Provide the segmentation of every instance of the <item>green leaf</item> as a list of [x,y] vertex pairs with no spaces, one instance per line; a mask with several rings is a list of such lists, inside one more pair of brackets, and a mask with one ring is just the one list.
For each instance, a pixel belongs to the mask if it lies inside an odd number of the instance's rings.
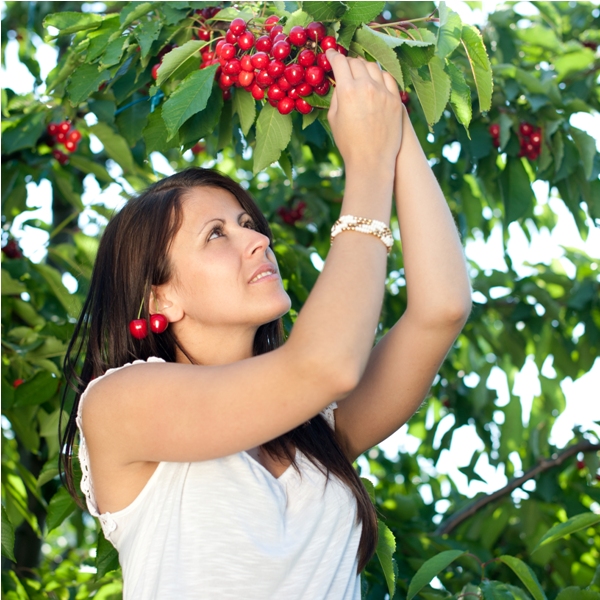
[[377,36],[369,27],[362,27],[355,32],[354,41],[380,63],[382,67],[392,75],[404,90],[404,83],[402,70],[396,54],[392,48],[379,36]]
[[90,160],[78,153],[70,154],[70,165],[78,169],[82,172],[88,174],[93,174],[100,183],[112,183],[114,180],[109,174],[104,166],[98,162]]
[[600,514],[596,514],[591,512],[586,512],[575,516],[562,523],[556,525],[546,532],[531,553],[535,552],[544,546],[565,537],[570,534],[593,526],[600,522]]
[[56,186],[55,192],[74,207],[78,212],[82,212],[84,208],[80,195],[75,192],[73,188],[73,177],[71,172],[65,170],[61,165],[56,165],[53,174],[53,181]]
[[341,19],[342,23],[355,25],[359,25],[373,21],[383,10],[386,2],[370,1],[348,1],[344,3],[348,6],[348,9]]
[[21,384],[15,391],[15,407],[30,406],[35,406],[46,402],[55,395],[58,389],[59,380],[51,375],[48,371],[41,371],[35,374],[32,378]]
[[196,114],[186,121],[179,131],[179,143],[187,149],[197,143],[200,139],[205,137],[217,129],[223,106],[222,90],[217,86],[213,86],[213,90],[206,107],[202,112]]
[[373,484],[371,480],[370,480],[365,477],[360,477],[361,480],[370,497],[372,503],[375,504],[375,489]]
[[508,224],[522,217],[530,212],[534,206],[535,198],[529,177],[522,163],[522,159],[508,156],[507,163],[499,178],[502,198],[505,206],[505,223]]
[[596,142],[594,138],[585,132],[576,128],[571,126],[570,129],[570,133],[580,154],[582,164],[584,169],[585,177],[589,181],[592,177],[593,165],[596,152]]
[[450,76],[451,86],[450,103],[458,121],[464,126],[468,137],[470,138],[468,128],[472,118],[471,90],[466,83],[464,76],[460,70],[451,62],[446,62],[446,67]]
[[204,109],[211,94],[214,77],[217,65],[214,65],[205,69],[199,70],[188,75],[163,105],[162,115],[166,125],[169,139],[175,135],[181,126],[188,118]]
[[159,20],[151,20],[149,21],[144,21],[136,27],[134,33],[140,45],[141,57],[143,60],[148,55],[154,41],[158,39],[162,26],[162,22]]
[[347,24],[342,24],[342,25],[338,33],[337,43],[344,47],[348,50],[352,41],[357,28],[357,25]]
[[2,136],[2,151],[3,155],[13,153],[25,148],[30,148],[35,146],[38,140],[45,130],[45,120],[46,116],[41,112],[35,112],[24,117],[9,129],[4,130]]
[[446,19],[444,23],[440,22],[440,26],[438,32],[436,51],[436,55],[441,58],[444,58],[450,55],[461,42],[462,30],[462,22],[459,15],[455,12],[449,11]]
[[570,587],[563,588],[560,592],[556,597],[555,600],[600,600],[600,593],[591,589],[582,589],[578,587],[574,586],[568,586]]
[[220,117],[218,130],[217,151],[221,150],[231,143],[233,134],[233,106],[231,101],[224,102]]
[[[191,57],[197,54],[208,42],[197,40],[191,40],[181,46],[174,49],[164,55],[161,65],[158,70],[157,86],[160,86],[184,63]],[[204,72],[210,69],[214,73],[215,68],[211,67],[202,71]]]
[[[325,96],[321,96],[317,94],[311,94],[304,99],[312,106],[319,108],[329,108],[331,103],[332,96],[333,96],[334,89],[332,86]],[[321,112],[320,110],[316,112]]]
[[250,9],[241,11],[237,8],[232,7],[228,7],[219,11],[211,20],[212,22],[219,21],[227,21],[229,22],[238,17],[243,19],[247,21],[255,17],[254,16]]
[[39,273],[45,280],[54,295],[70,316],[74,317],[78,317],[81,310],[81,302],[77,296],[70,294],[62,282],[61,274],[54,268],[41,263],[36,264],[32,263],[30,267]]
[[91,63],[101,56],[105,50],[113,34],[115,34],[119,29],[119,15],[108,15],[103,21],[100,27],[94,31],[88,32],[87,37],[89,40],[89,44],[85,58],[87,63]]
[[291,138],[292,130],[292,122],[291,115],[281,115],[278,110],[270,105],[266,105],[262,110],[258,118],[256,126],[256,146],[254,152],[254,159],[253,170],[255,174],[259,172],[274,162],[278,160],[281,153],[287,146]]
[[59,526],[76,508],[76,504],[65,487],[60,487],[56,494],[52,498],[49,503],[46,522],[47,530],[48,532]]
[[75,70],[72,75],[66,89],[72,106],[76,106],[88,98],[93,93],[97,91],[102,83],[110,78],[110,74],[107,70],[99,71],[97,64],[84,64]]
[[26,286],[21,282],[12,278],[8,272],[4,269],[1,270],[1,295],[19,295],[27,290]]
[[43,27],[53,26],[59,30],[58,36],[66,35],[80,31],[90,29],[95,29],[100,26],[103,20],[103,16],[93,13],[69,12],[61,12],[48,15],[43,21]]
[[142,136],[142,133],[148,121],[148,117],[150,113],[151,106],[149,101],[135,102],[128,109],[120,111],[115,120],[116,125],[130,147],[134,147]]
[[256,104],[252,94],[245,90],[237,88],[233,96],[233,111],[239,115],[240,123],[243,134],[247,135],[256,118]]
[[[161,8],[160,15],[166,25],[174,25],[179,23],[188,16],[187,3],[171,2],[163,2]],[[183,10],[178,10],[175,6],[183,3],[184,7]]]
[[433,58],[435,51],[435,43],[436,39],[433,33],[425,29],[419,29],[418,32],[423,38],[423,40],[389,36],[378,32],[374,32],[385,40],[395,48],[398,55],[405,67],[419,68],[427,64]]
[[306,129],[309,126],[317,119],[319,115],[319,111],[317,110],[313,110],[312,112],[303,115],[302,124],[302,129]]
[[96,578],[99,579],[109,572],[119,568],[118,552],[110,542],[105,537],[101,529],[98,535],[98,540],[96,558],[96,567],[97,571]]
[[179,146],[179,140],[175,137],[169,138],[167,129],[164,121],[162,117],[162,106],[149,115],[148,122],[143,131],[143,135],[146,145],[146,153],[150,154],[155,151],[163,152],[171,148]]
[[336,1],[320,1],[316,2],[307,2],[303,4],[303,8],[315,21],[324,22],[336,21],[343,15],[346,10],[346,7],[344,3]]
[[90,133],[94,134],[101,142],[107,155],[115,161],[126,172],[133,173],[135,169],[133,157],[126,141],[123,137],[119,135],[107,124],[99,121],[98,123],[89,128]]
[[130,3],[125,9],[121,11],[120,15],[121,27],[123,30],[134,21],[152,11],[153,2],[143,2],[139,3]]
[[477,28],[471,25],[464,25],[462,31],[462,36],[461,40],[471,67],[479,99],[479,104],[481,112],[488,111],[491,107],[491,102],[493,86],[491,66],[481,34]]
[[279,158],[279,165],[286,176],[290,182],[294,181],[293,180],[293,169],[292,165],[291,158],[288,152],[284,150],[281,154]]
[[465,551],[455,550],[449,550],[440,553],[425,562],[419,569],[410,583],[407,596],[407,600],[411,600],[417,593],[444,569],[459,557],[465,554]]
[[553,66],[557,74],[556,83],[560,82],[568,76],[577,72],[593,68],[595,56],[595,54],[590,48],[581,48],[573,52],[557,54],[553,59]]
[[309,14],[300,9],[291,14],[287,19],[282,32],[288,35],[292,27],[296,26],[300,26],[304,27],[310,23],[312,19]]
[[509,589],[504,583],[496,581],[483,580],[480,587],[484,600],[515,600],[514,596]]
[[444,70],[444,61],[438,57],[434,56],[426,67],[421,67],[419,70],[411,68],[410,73],[413,84],[428,123],[430,127],[438,121],[441,117],[450,97],[451,81],[450,77]]
[[393,555],[396,549],[396,541],[393,533],[382,521],[378,519],[378,542],[376,552],[382,568],[385,577],[391,599],[394,595],[395,587],[395,575],[393,565]]
[[14,529],[6,513],[4,506],[2,504],[1,511],[1,547],[2,555],[14,562],[16,562],[14,554],[14,550],[15,536]]
[[125,49],[127,41],[127,37],[118,37],[118,38],[109,42],[104,52],[100,61],[100,65],[102,69],[118,64]]
[[498,560],[509,566],[522,582],[524,584],[535,600],[546,600],[546,596],[534,572],[529,566],[519,559],[513,556],[503,555],[498,558]]

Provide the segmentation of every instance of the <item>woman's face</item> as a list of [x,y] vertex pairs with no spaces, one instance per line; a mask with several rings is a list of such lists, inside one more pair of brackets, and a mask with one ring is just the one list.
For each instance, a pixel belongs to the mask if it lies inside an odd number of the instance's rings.
[[[283,287],[274,253],[269,246],[269,238],[257,231],[251,217],[232,194],[221,188],[198,187],[189,191],[182,203],[182,223],[169,251],[174,274],[169,285],[168,301],[177,303],[183,317],[205,327],[232,327],[255,328],[280,317],[290,309],[291,301]],[[257,272],[262,272],[261,277],[256,277]]]

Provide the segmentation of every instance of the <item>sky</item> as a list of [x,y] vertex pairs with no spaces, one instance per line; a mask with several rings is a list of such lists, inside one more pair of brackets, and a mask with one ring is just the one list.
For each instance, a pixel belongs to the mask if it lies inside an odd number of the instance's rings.
[[[571,214],[560,199],[549,193],[547,182],[537,181],[533,186],[538,202],[549,206],[558,217],[558,223],[552,232],[533,233],[531,244],[516,224],[509,225],[508,253],[519,276],[528,275],[532,270],[527,264],[546,263],[556,258],[569,276],[573,276],[575,267],[564,255],[563,247],[578,248],[600,261],[600,230],[590,222],[590,233],[586,241],[582,240]],[[420,465],[427,474],[446,473],[453,479],[462,493],[472,496],[480,492],[491,493],[507,483],[502,469],[491,467],[483,455],[474,469],[486,482],[473,481],[469,484],[458,468],[469,464],[474,450],[484,448],[473,427],[465,426],[454,432],[450,450],[444,450],[435,467],[426,461]],[[589,372],[574,382],[569,377],[560,384],[568,405],[552,429],[551,442],[561,448],[572,438],[572,430],[575,425],[600,432],[600,427],[592,422],[600,420],[600,403],[597,398],[600,387],[600,357]],[[51,223],[50,184],[46,181],[39,185],[28,183],[27,205],[34,209],[16,218],[10,231],[19,241],[25,255],[35,262],[43,259],[48,235],[41,230],[22,225],[24,220],[35,218]],[[508,271],[503,256],[501,229],[496,227],[488,240],[478,239],[466,242],[465,255],[483,270],[492,269]],[[6,48],[5,65],[0,74],[3,82],[19,93],[30,92],[33,86],[33,78],[18,59],[17,41],[9,41]],[[527,420],[533,398],[540,393],[538,370],[530,356],[516,379],[513,393],[521,398],[524,422]],[[120,186],[115,183],[102,193],[92,176],[85,180],[84,205],[101,202],[115,209],[123,203]],[[409,435],[405,426],[380,445],[386,456],[394,459],[399,451],[415,453],[420,440]],[[459,13],[464,22],[482,24],[499,3],[494,0],[482,2],[482,9],[471,10],[465,2],[450,0],[447,6]],[[600,151],[600,114],[577,113],[571,117],[571,124],[595,136]],[[509,395],[507,379],[502,370],[494,367],[486,383],[488,388],[497,390],[499,409],[507,403]],[[56,63],[56,51],[36,39],[37,55],[44,78]],[[87,210],[79,220],[86,233],[95,234],[98,230],[95,213]],[[172,168],[162,156],[156,153],[152,157],[156,171],[170,175]],[[530,2],[514,3],[515,10],[525,16],[536,10]],[[452,426],[454,417],[449,413],[440,426],[438,438]],[[459,147],[445,146],[444,154],[450,161],[456,161]],[[543,365],[542,374],[548,377],[555,376],[550,356]],[[62,279],[69,290],[76,289],[76,280],[68,274]],[[364,458],[359,460],[363,476],[368,474],[368,462]],[[466,379],[466,384],[476,385],[478,375],[470,374]],[[520,461],[514,452],[511,459],[519,473]],[[101,150],[100,142],[93,139],[92,152]],[[428,501],[426,485],[421,493]],[[120,175],[117,165],[111,175]]]

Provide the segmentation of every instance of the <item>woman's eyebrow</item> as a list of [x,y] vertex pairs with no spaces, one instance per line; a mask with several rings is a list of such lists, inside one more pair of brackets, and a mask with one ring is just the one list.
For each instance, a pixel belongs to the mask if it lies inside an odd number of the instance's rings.
[[[222,218],[212,218],[205,222],[203,226],[201,228],[199,232],[200,234],[205,229],[208,224],[215,221],[219,221],[225,225],[227,223],[226,219]],[[243,211],[237,215],[237,221],[239,224],[241,220],[245,215],[250,216],[246,211]]]

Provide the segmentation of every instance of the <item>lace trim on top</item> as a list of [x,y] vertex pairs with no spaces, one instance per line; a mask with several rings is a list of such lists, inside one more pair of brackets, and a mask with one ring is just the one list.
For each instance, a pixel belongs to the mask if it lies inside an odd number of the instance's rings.
[[[110,512],[100,513],[97,506],[90,473],[89,456],[82,426],[82,408],[83,402],[89,390],[102,378],[114,372],[133,365],[154,362],[166,362],[162,359],[157,357],[149,357],[147,361],[141,360],[137,360],[126,364],[120,367],[109,369],[102,375],[91,381],[80,397],[77,414],[76,421],[79,430],[80,440],[78,456],[82,472],[80,487],[85,497],[88,510],[91,515],[99,519],[106,539],[112,542],[110,535],[116,530],[117,525]],[[337,408],[337,403],[333,402],[320,412],[333,430],[335,428],[335,419],[333,410]]]

